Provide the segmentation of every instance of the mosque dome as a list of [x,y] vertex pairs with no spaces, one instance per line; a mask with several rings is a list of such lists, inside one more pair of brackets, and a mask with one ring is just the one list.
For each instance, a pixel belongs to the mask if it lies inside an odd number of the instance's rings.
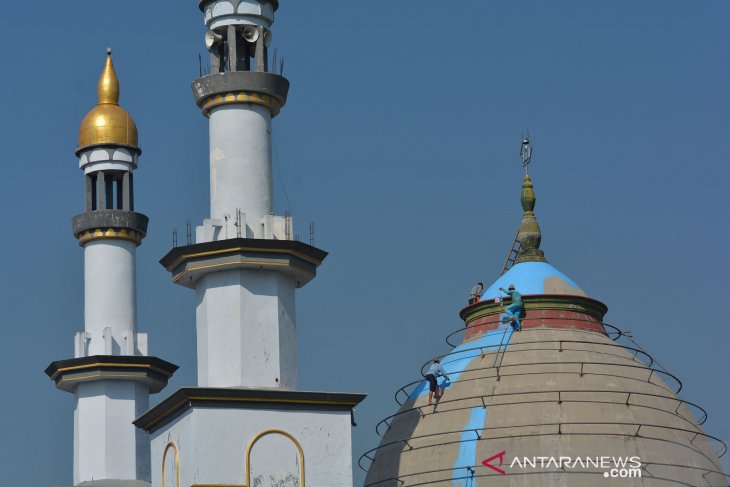
[[514,265],[485,290],[484,296],[493,298],[498,295],[500,287],[506,288],[512,283],[523,295],[553,294],[587,296],[585,292],[571,279],[547,262],[523,262]]
[[[466,326],[446,337],[453,350],[430,360],[421,366],[421,376],[425,376],[433,359],[439,358],[447,377],[438,379],[444,394],[429,405],[429,382],[420,377],[398,390],[395,397],[401,409],[378,424],[375,430],[382,438],[379,446],[361,455],[358,464],[368,473],[363,487],[472,487],[476,486],[585,487],[655,487],[677,485],[728,485],[719,458],[725,454],[726,444],[701,430],[707,415],[702,408],[679,397],[682,381],[659,365],[629,334],[602,321],[607,309],[604,304],[587,296],[576,283],[549,264],[540,248],[541,233],[533,211],[536,198],[528,176],[523,183],[523,216],[518,237],[520,248],[515,264],[486,290],[482,300],[460,310]],[[514,331],[506,319],[504,302],[497,299],[499,288],[511,284],[522,294],[521,332]]]
[[119,82],[111,58],[111,51],[109,48],[105,65],[98,83],[98,103],[84,118],[79,129],[77,153],[88,147],[98,145],[116,145],[125,146],[139,152],[137,127],[133,119],[128,112],[119,106]]

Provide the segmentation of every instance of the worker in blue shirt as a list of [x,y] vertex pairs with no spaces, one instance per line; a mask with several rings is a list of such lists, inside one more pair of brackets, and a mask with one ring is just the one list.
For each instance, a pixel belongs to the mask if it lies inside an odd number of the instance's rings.
[[428,404],[432,405],[432,397],[436,392],[436,399],[439,399],[443,395],[444,391],[443,384],[439,390],[437,379],[438,376],[443,376],[448,382],[449,378],[440,364],[440,359],[437,358],[429,368],[425,377],[428,381],[430,386],[428,400]]
[[505,308],[505,313],[508,315],[511,326],[516,331],[521,332],[521,326],[520,319],[523,309],[522,295],[516,290],[514,284],[509,284],[508,289],[500,288],[499,289],[510,296],[512,301],[510,305]]

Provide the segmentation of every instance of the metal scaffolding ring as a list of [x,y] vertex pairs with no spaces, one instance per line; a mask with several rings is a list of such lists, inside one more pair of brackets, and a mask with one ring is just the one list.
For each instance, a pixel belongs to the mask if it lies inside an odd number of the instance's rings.
[[[522,438],[532,436],[574,435],[586,435],[634,437],[670,442],[690,449],[704,456],[717,468],[722,469],[700,451],[681,443],[664,438],[648,436],[646,431],[641,432],[642,428],[653,428],[664,430],[677,431],[693,435],[689,443],[694,447],[694,440],[699,436],[715,442],[718,446],[715,454],[720,459],[727,451],[727,444],[718,438],[700,431],[661,425],[641,423],[611,422],[558,422],[556,423],[544,423],[503,426],[495,426],[488,429],[487,433],[505,429],[536,428],[552,426],[557,427],[557,431],[546,433],[534,433],[515,435],[492,436],[485,434],[485,430],[479,431],[471,429],[466,429],[426,434],[393,441],[383,444],[364,453],[358,460],[359,467],[367,472],[369,468],[362,466],[362,460],[366,458],[372,462],[376,459],[370,455],[381,449],[390,446],[401,444],[408,447],[409,451],[474,441],[514,438]],[[564,427],[577,426],[594,426],[592,425],[609,426],[619,426],[636,427],[636,431],[629,433],[608,433],[604,431],[596,432],[575,432],[565,431]],[[422,446],[412,446],[409,441],[425,439],[448,435],[454,435],[468,432],[472,432],[476,435],[472,438],[426,444]]]
[[[691,423],[691,420],[680,414],[679,409],[683,404],[691,413],[693,407],[700,412],[699,419],[693,415],[692,420],[696,421],[698,425],[702,425],[707,419],[707,412],[700,406],[691,402],[672,396],[629,391],[601,390],[590,390],[580,389],[578,390],[526,391],[499,394],[477,395],[455,399],[439,401],[438,405],[464,402],[477,399],[481,401],[482,407],[490,407],[532,403],[550,403],[555,402],[559,404],[570,402],[609,404],[617,404],[654,409],[676,415]],[[422,417],[433,414],[423,410],[433,406],[423,405],[402,410],[381,420],[375,427],[375,433],[382,437],[384,433],[380,431],[383,425],[390,429],[389,421],[397,417],[417,410]],[[675,401],[678,405],[673,411],[656,407],[631,402],[632,396],[649,397]],[[582,400],[566,398],[563,394],[605,394],[626,395],[625,400],[618,401],[596,400]],[[537,394],[556,394],[555,399],[529,400],[493,403],[486,403],[487,398],[499,398],[509,396],[516,396],[535,395]],[[458,408],[453,408],[441,413],[467,409],[471,409],[475,406],[466,406]]]
[[[613,325],[603,322],[591,321],[591,320],[575,318],[560,318],[560,321],[576,321],[602,325],[604,327],[612,328],[610,332],[606,332],[606,335],[614,341],[625,335],[625,332]],[[467,331],[468,329],[485,325],[471,325],[456,330],[447,335],[445,339],[446,343],[450,346],[455,348],[458,344],[451,343],[451,338],[458,333]],[[594,331],[575,329],[566,329],[566,331],[596,334],[596,332]],[[545,318],[523,318],[519,321],[524,322],[534,320],[540,320],[545,321]],[[501,333],[503,330],[493,330],[479,336],[481,336]],[[544,328],[526,328],[522,331],[540,330]],[[615,338],[610,337],[615,334]]]

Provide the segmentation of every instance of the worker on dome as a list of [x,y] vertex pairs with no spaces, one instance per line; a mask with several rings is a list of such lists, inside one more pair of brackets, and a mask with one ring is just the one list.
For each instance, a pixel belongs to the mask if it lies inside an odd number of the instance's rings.
[[440,376],[444,377],[447,382],[449,379],[440,363],[440,359],[436,358],[433,362],[434,362],[429,368],[425,377],[429,383],[429,388],[428,405],[432,405],[432,398],[435,392],[436,399],[440,399],[444,392],[444,386],[443,382],[440,389],[438,384],[437,379]]
[[471,305],[479,302],[484,292],[484,287],[482,282],[478,282],[470,291],[470,298],[468,304]]
[[512,301],[510,305],[505,308],[505,312],[508,316],[508,318],[512,327],[515,331],[521,332],[521,326],[520,319],[523,309],[522,295],[516,290],[514,284],[509,284],[508,289],[500,288],[499,289],[510,296]]

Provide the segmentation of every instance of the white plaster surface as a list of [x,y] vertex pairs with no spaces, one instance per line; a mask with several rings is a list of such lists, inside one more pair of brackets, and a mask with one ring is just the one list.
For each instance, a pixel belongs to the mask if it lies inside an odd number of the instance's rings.
[[101,170],[116,170],[133,171],[137,166],[137,154],[125,148],[116,148],[112,150],[104,148],[92,148],[79,153],[79,166],[86,174]]
[[210,29],[214,29],[228,25],[235,24],[241,24],[260,25],[269,28],[274,20],[274,13],[273,8],[270,3],[262,3],[255,0],[241,0],[234,11],[233,3],[229,0],[219,0],[210,3],[206,6],[204,14],[205,23]]
[[198,385],[202,387],[274,387],[294,389],[297,383],[296,360],[295,283],[291,277],[275,271],[236,269],[208,274],[202,278],[196,287],[197,303],[196,317],[197,327]]
[[[314,412],[308,411],[218,408],[206,407],[194,409],[152,434],[152,485],[161,485],[162,455],[168,442],[173,441],[178,446],[180,461],[180,486],[198,484],[226,484],[245,485],[245,459],[246,447],[257,434],[268,429],[281,429],[295,437],[303,449],[305,466],[305,487],[352,487],[352,464],[350,411],[330,411]],[[270,464],[261,463],[261,455],[255,456],[258,447],[262,447],[261,453],[265,453],[266,445],[257,443],[252,450],[256,464],[252,465],[252,475],[263,475],[272,470],[279,470],[276,465],[277,457],[272,458]],[[270,487],[265,481],[261,487]],[[288,457],[285,464],[292,463]]]
[[149,405],[147,388],[141,384],[129,381],[114,380],[80,383],[75,392],[76,404],[74,415],[74,483],[103,479],[136,479],[150,481],[150,456],[149,435],[143,430],[138,429],[132,424],[133,420],[147,410]]
[[273,208],[271,156],[271,114],[267,108],[259,105],[228,105],[212,110],[209,119],[210,143],[210,180],[211,218],[221,220],[235,220],[237,208],[246,214],[247,231],[241,236],[252,238],[263,238],[262,217],[271,214]]
[[136,244],[126,240],[104,240],[90,241],[84,248],[85,318],[85,331],[91,335],[88,350],[88,355],[105,354],[103,333],[105,328],[110,328],[112,333],[112,354],[123,355],[126,332],[135,331],[136,325],[135,259],[136,255]]

